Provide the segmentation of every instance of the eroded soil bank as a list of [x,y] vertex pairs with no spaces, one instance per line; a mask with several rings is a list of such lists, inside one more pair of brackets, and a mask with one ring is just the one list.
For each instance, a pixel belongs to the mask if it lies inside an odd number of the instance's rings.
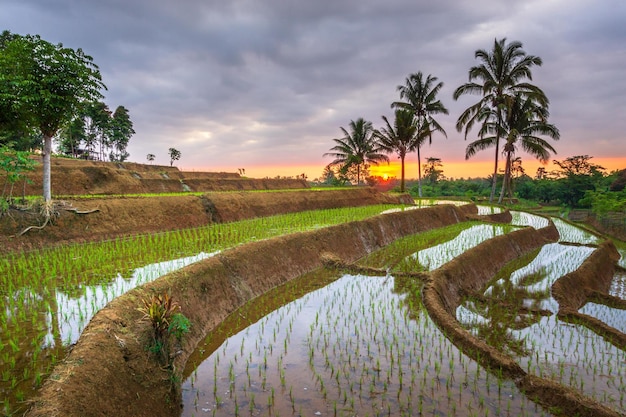
[[625,307],[626,301],[610,296],[608,292],[616,270],[615,266],[620,257],[620,255],[612,241],[606,240],[584,262],[579,269],[561,277],[552,285],[552,294],[559,304],[558,317],[562,320],[583,325],[603,337],[611,343],[622,350],[626,349],[626,335],[620,331],[595,318],[577,311],[589,302],[595,302],[609,306],[614,305],[621,308]]
[[[370,219],[243,245],[168,275],[117,298],[92,319],[69,356],[57,367],[42,387],[41,394],[27,416],[94,416],[117,415],[150,416],[176,416],[180,411],[180,397],[173,389],[188,357],[202,338],[229,314],[244,303],[274,287],[322,266],[327,253],[349,264],[403,236],[463,221],[467,215],[477,213],[476,207],[439,206],[430,208],[385,214]],[[172,295],[182,306],[182,311],[192,322],[192,332],[185,337],[181,353],[176,359],[173,374],[161,368],[155,358],[146,350],[150,333],[149,323],[141,320],[141,314],[137,309],[142,299],[149,295],[165,291]]]
[[[198,192],[221,191],[237,191],[287,189],[301,189],[310,187],[304,179],[292,179],[248,178],[234,172],[207,172],[181,171],[177,167],[124,162],[122,163],[62,158],[51,158],[51,187],[53,195],[63,197],[77,195],[171,193],[190,191]],[[20,195],[25,191],[25,195],[41,195],[43,170],[39,159],[34,171],[28,174],[29,183],[15,185],[14,195]]]
[[[470,333],[457,322],[455,313],[463,294],[470,294],[479,290],[508,262],[548,242],[555,242],[560,237],[552,222],[548,227],[537,230],[527,228],[494,238],[466,252],[432,273],[423,293],[424,303],[431,317],[448,337],[461,349],[485,367],[514,381],[518,388],[536,402],[550,410],[556,415],[589,417],[608,416],[619,416],[620,414],[580,394],[576,390],[528,373],[510,356],[496,349]],[[554,295],[569,314],[576,314],[574,308],[579,308],[586,300],[587,295],[593,291],[607,291],[618,257],[613,243],[607,242],[600,246],[578,270],[561,278]]]
[[32,225],[39,225],[42,221],[36,213],[28,213],[15,210],[0,218],[0,254],[18,250],[27,250],[73,242],[85,242],[102,240],[143,233],[156,233],[164,231],[202,226],[213,223],[236,221],[256,217],[261,217],[301,211],[379,204],[413,204],[412,197],[405,195],[379,193],[371,188],[358,188],[322,191],[302,190],[262,192],[230,192],[208,193],[201,195],[148,197],[108,198],[66,200],[66,204],[59,207],[57,216],[43,230],[32,230],[19,237],[20,232]]

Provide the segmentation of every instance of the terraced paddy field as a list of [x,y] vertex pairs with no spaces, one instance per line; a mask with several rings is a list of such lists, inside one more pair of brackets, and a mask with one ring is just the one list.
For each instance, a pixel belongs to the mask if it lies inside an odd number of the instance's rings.
[[[605,251],[604,239],[569,224],[521,212],[511,212],[510,222],[503,224],[501,210],[484,207],[447,205],[381,214],[393,206],[369,206],[347,215],[340,209],[292,221],[262,219],[235,230],[211,228],[146,237],[125,246],[126,239],[116,240],[111,249],[87,257],[84,248],[47,262],[4,257],[0,263],[6,270],[2,331],[2,391],[4,412],[10,415],[344,415],[420,415],[465,416],[624,415],[625,354],[619,339],[588,326],[560,318],[565,304],[552,296],[552,287],[561,279],[585,268],[593,254]],[[149,329],[137,309],[143,297],[166,291],[177,300],[192,326],[170,368],[163,369],[146,348]],[[582,315],[592,317],[623,333],[623,275],[619,267],[612,269],[605,289],[594,289],[595,297],[577,310]],[[15,280],[16,270],[37,271],[45,266],[48,272]]]

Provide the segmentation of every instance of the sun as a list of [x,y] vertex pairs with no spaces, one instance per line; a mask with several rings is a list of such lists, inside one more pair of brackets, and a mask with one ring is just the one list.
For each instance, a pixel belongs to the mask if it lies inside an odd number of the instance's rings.
[[389,179],[389,175],[386,173],[385,172],[382,176],[383,180],[386,181]]

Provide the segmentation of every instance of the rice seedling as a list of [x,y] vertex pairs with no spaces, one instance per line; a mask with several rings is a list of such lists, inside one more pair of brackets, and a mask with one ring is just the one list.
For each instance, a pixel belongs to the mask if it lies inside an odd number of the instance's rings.
[[[223,249],[246,242],[361,219],[378,214],[391,206],[378,205],[362,207],[311,211],[175,231],[117,239],[100,243],[78,244],[37,251],[16,253],[0,258],[0,332],[3,342],[0,346],[0,357],[7,357],[0,362],[0,373],[9,372],[11,376],[7,381],[0,380],[0,400],[6,408],[17,414],[24,411],[24,406],[17,403],[15,396],[18,388],[28,398],[32,396],[34,390],[49,373],[57,358],[63,357],[69,344],[75,343],[83,329],[94,314],[114,298],[135,287],[141,285],[169,272],[212,255]],[[35,361],[21,359],[36,357]]]
[[[468,406],[481,411],[481,415],[496,416],[506,407],[504,400],[514,398],[509,405],[511,415],[550,415],[536,407],[519,392],[512,382],[487,377],[487,373],[450,343],[424,312],[414,285],[392,277],[373,277],[346,275],[326,286],[292,301],[244,329],[234,329],[227,348],[217,345],[214,352],[221,352],[228,358],[239,357],[232,372],[237,375],[247,372],[241,358],[251,358],[250,363],[266,369],[262,377],[253,374],[250,380],[235,386],[240,401],[252,401],[250,393],[254,393],[255,412],[264,415],[289,415],[304,407],[313,414],[350,415],[412,415],[418,409],[437,415],[454,415]],[[192,399],[214,389],[223,392],[229,389],[227,382],[230,368],[216,366],[213,352],[195,370],[193,387],[190,381],[183,382],[184,417],[199,412]],[[233,415],[236,406],[233,401],[225,401],[216,415]],[[269,350],[275,334],[280,345],[287,340],[288,350]],[[499,391],[499,400],[492,400],[491,393]],[[310,280],[310,276],[304,276],[295,281]],[[288,289],[281,289],[280,294],[288,293]],[[466,382],[458,375],[466,375]]]
[[[626,377],[625,371],[614,365],[626,361],[626,354],[583,326],[562,322],[556,318],[557,302],[551,297],[550,288],[558,278],[578,268],[593,251],[593,247],[566,245],[558,243],[545,245],[539,250],[509,264],[486,285],[483,293],[474,297],[469,297],[457,311],[457,317],[472,333],[516,357],[521,366],[529,372],[577,389],[582,393],[621,412],[625,411],[623,381]],[[588,304],[580,310],[624,331],[623,322],[626,317],[625,311],[592,304]],[[562,241],[585,244],[594,242],[595,237],[586,232],[567,230],[576,227],[564,222],[559,226]]]

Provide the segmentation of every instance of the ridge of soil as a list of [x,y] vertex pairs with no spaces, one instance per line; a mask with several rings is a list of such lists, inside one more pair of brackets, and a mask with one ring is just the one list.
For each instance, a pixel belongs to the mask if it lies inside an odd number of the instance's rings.
[[[20,236],[20,232],[33,225],[40,225],[43,221],[37,213],[24,212],[14,209],[0,219],[0,254],[21,250],[29,250],[71,243],[89,242],[145,233],[154,233],[178,229],[198,227],[214,223],[228,222],[300,211],[380,204],[413,204],[412,197],[405,195],[380,193],[369,187],[357,187],[348,189],[319,191],[309,190],[295,190],[264,192],[217,192],[195,195],[140,197],[109,197],[105,198],[64,200],[51,224],[40,230],[32,230]],[[89,213],[79,214],[71,209]]]
[[[180,412],[180,392],[171,387],[184,368],[185,362],[203,337],[229,314],[249,300],[275,287],[310,271],[323,267],[325,259],[336,257],[349,264],[402,236],[436,228],[466,220],[468,212],[477,212],[476,206],[460,208],[451,205],[390,213],[355,222],[244,244],[165,276],[116,298],[93,317],[67,358],[56,366],[51,376],[45,381],[38,397],[26,416],[95,416],[118,415],[149,416],[177,416]],[[151,332],[150,324],[141,320],[141,313],[136,309],[147,296],[168,292],[182,307],[182,312],[191,320],[191,331],[183,340],[180,355],[176,357],[172,374],[160,367],[158,361],[146,350]],[[106,396],[101,390],[107,386]]]
[[[559,233],[551,221],[549,226],[538,230],[526,228],[491,239],[462,254],[432,273],[423,291],[424,304],[430,316],[452,342],[481,365],[514,381],[517,387],[534,401],[559,415],[587,417],[619,417],[619,413],[581,394],[574,389],[528,373],[511,357],[474,336],[457,322],[455,311],[460,304],[461,294],[476,292],[508,262],[533,250],[546,243],[559,241]],[[572,304],[584,304],[585,292],[589,289],[601,291],[608,289],[606,284],[608,275],[612,278],[616,263],[619,257],[612,243],[608,240],[598,248],[578,270],[561,278],[562,282],[556,286],[557,294],[554,295],[565,308],[565,313],[581,316],[572,312]],[[599,333],[613,342],[610,333]],[[598,272],[605,278],[600,278],[600,283],[595,282]]]
[[[176,167],[125,162],[123,163],[61,158],[51,158],[51,187],[54,198],[81,195],[139,194],[158,193],[192,192],[250,190],[301,189],[310,187],[304,179],[275,179],[265,178],[261,179],[242,177],[239,173],[223,172],[209,172],[181,171]],[[15,185],[14,195],[41,195],[43,174],[41,162],[27,176],[29,183]],[[5,181],[0,175],[0,180]]]

